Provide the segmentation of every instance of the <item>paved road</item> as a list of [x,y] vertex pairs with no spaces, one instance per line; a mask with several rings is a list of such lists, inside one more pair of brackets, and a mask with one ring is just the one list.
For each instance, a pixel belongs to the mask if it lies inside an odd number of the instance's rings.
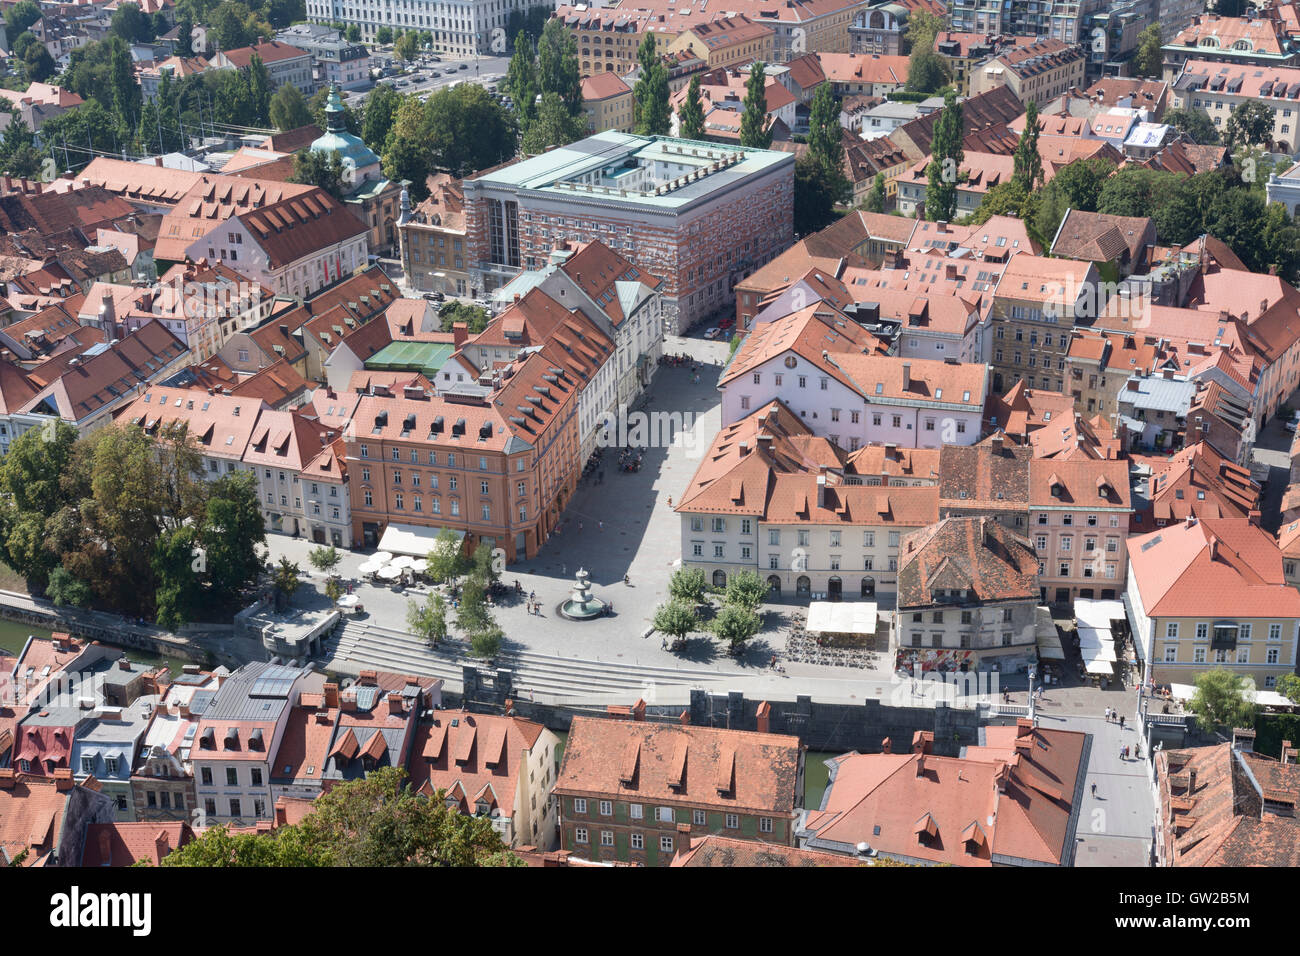
[[[382,78],[382,84],[391,86],[401,94],[414,93],[424,95],[457,82],[474,82],[486,86],[500,86],[504,79],[509,62],[509,57],[481,57],[477,60],[453,60],[444,58],[442,62],[424,66],[414,73]],[[347,104],[354,109],[360,108],[374,88],[361,91],[350,91],[347,97]],[[463,70],[458,68],[463,64],[467,67]]]
[[1267,465],[1269,469],[1268,476],[1263,492],[1261,509],[1263,528],[1275,533],[1281,522],[1281,501],[1288,482],[1290,465],[1290,448],[1294,435],[1281,427],[1285,417],[1279,415],[1269,422],[1259,434],[1253,453],[1254,462]]

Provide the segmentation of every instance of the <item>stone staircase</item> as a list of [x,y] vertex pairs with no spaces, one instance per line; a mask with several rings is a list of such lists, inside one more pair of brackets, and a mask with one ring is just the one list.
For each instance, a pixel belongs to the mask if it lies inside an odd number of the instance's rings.
[[[630,700],[668,690],[675,699],[696,686],[725,691],[727,683],[736,683],[740,677],[698,667],[672,667],[564,658],[524,651],[507,650],[497,657],[494,666],[511,669],[515,688],[521,693],[530,692],[544,699],[569,702],[610,699]],[[450,638],[433,651],[412,635],[371,622],[348,621],[324,642],[325,667],[336,672],[351,673],[367,668],[442,678],[449,690],[461,690],[463,665],[470,661],[466,642]]]

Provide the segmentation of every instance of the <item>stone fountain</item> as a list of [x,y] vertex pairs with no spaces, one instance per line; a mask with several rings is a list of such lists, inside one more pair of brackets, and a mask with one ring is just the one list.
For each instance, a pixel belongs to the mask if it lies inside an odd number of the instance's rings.
[[558,609],[560,614],[569,620],[590,620],[606,614],[606,603],[592,596],[588,572],[579,567],[569,599],[563,602]]

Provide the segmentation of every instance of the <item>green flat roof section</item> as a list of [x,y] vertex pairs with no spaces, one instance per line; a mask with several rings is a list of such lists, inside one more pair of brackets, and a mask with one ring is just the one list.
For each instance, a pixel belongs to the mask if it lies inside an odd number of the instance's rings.
[[[779,151],[748,149],[722,144],[665,137],[638,136],[611,130],[477,176],[467,178],[466,182],[538,191],[550,195],[643,204],[669,209],[684,207],[721,189],[784,164],[793,168],[794,154]],[[641,164],[667,163],[691,168],[687,174],[674,180],[658,178],[648,192],[629,190],[624,194],[617,186],[590,186],[569,181],[634,159]],[[605,173],[606,182],[617,183],[631,172],[616,168]],[[666,186],[676,184],[656,195],[654,186]],[[689,178],[696,171],[704,172],[697,178]],[[721,160],[722,168],[711,168]]]
[[365,361],[365,369],[373,371],[408,371],[419,372],[429,377],[438,371],[454,351],[454,345],[446,343],[408,342],[401,341],[391,343]]

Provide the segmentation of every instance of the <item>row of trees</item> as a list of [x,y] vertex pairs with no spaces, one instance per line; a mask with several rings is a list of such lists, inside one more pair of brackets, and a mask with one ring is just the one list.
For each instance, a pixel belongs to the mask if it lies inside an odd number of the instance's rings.
[[0,558],[25,578],[33,592],[48,591],[53,600],[153,617],[169,628],[194,619],[201,609],[229,604],[242,589],[256,582],[264,562],[257,549],[265,540],[254,477],[248,472],[229,473],[211,482],[204,481],[201,458],[185,428],[173,429],[153,439],[134,426],[108,427],[83,437],[65,422],[24,432],[0,462]]
[[526,32],[521,29],[514,38],[513,51],[503,86],[513,102],[523,151],[529,153],[541,153],[551,146],[563,146],[585,136],[586,121],[582,106],[581,81],[576,38],[560,20],[547,20],[536,42],[536,51]]
[[758,610],[769,588],[756,571],[745,570],[733,575],[725,588],[723,605],[709,622],[702,622],[697,611],[705,600],[708,590],[704,573],[701,569],[681,568],[672,575],[669,588],[670,600],[656,610],[653,620],[654,628],[679,641],[694,633],[706,629],[728,645],[733,653],[737,653],[761,629],[762,623]]
[[[493,615],[488,595],[499,579],[491,548],[485,542],[479,545],[468,560],[464,556],[459,538],[450,529],[443,529],[428,554],[426,575],[435,581],[453,586],[463,575],[454,624],[469,640],[472,655],[490,659],[500,652],[504,634]],[[409,601],[407,612],[407,624],[413,634],[425,641],[431,647],[435,647],[448,636],[447,604],[441,593],[431,592],[424,602]]]

